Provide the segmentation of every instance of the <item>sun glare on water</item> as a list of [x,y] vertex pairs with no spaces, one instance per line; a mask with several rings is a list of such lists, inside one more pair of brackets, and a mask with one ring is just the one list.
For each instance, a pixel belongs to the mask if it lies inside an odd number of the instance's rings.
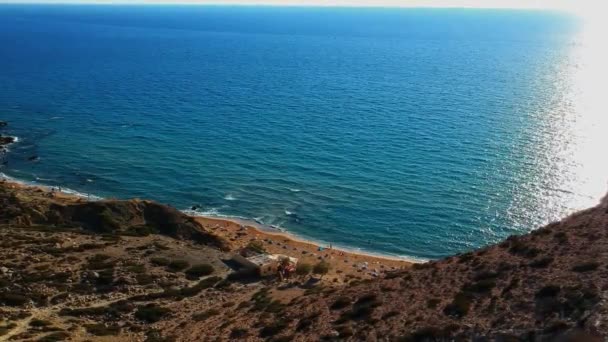
[[551,139],[546,144],[546,154],[545,159],[550,168],[542,173],[551,179],[543,180],[544,185],[549,184],[551,188],[563,191],[567,195],[550,196],[551,200],[544,196],[539,196],[537,207],[554,213],[552,219],[557,219],[570,212],[595,205],[608,191],[608,158],[605,157],[608,146],[608,97],[605,93],[604,83],[608,76],[608,52],[605,34],[608,30],[608,23],[602,15],[602,9],[590,2],[584,2],[575,7],[566,8],[582,19],[582,27],[577,37],[571,42],[569,57],[562,65],[563,81],[555,87],[558,94],[554,105],[543,113],[549,127]]

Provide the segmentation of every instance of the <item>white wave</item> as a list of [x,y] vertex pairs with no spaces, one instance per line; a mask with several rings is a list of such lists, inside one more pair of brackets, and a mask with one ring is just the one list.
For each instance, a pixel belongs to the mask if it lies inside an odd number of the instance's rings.
[[103,198],[102,197],[90,194],[78,192],[78,191],[67,188],[60,188],[62,193],[64,193],[72,195],[94,201],[103,200]]
[[299,192],[302,190],[295,188],[288,188],[289,191],[294,192]]
[[242,224],[246,224],[252,220],[242,216],[222,214],[217,208],[210,208],[203,210],[198,209],[194,210],[191,209],[181,210],[181,212],[187,215],[195,217],[213,218],[231,220]]
[[236,198],[231,194],[227,194],[224,198],[225,200],[232,201],[236,200]]
[[50,120],[54,120],[61,119],[64,117],[58,116],[53,116],[55,117],[51,117]]
[[[36,181],[26,181],[14,178],[5,174],[0,171],[0,179],[28,186],[34,186],[43,188],[47,190],[56,189],[60,190],[60,192],[71,195],[90,200],[95,201],[103,200],[102,197],[91,194],[84,193],[68,188],[61,187],[57,186],[53,186],[37,182],[40,180],[45,180],[36,176]],[[51,181],[53,180],[47,179],[46,181]]]
[[285,215],[290,216],[295,215],[295,213],[287,210],[284,211]]

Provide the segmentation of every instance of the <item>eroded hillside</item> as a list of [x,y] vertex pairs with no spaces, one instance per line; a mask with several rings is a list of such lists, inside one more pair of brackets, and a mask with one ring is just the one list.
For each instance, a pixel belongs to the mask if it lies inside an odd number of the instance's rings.
[[608,335],[605,295],[608,285],[608,201],[521,237],[512,237],[500,244],[469,253],[389,273],[380,279],[350,278],[347,284],[326,279],[309,283],[307,275],[281,284],[273,280],[245,281],[230,278],[227,263],[231,244],[177,210],[145,200],[88,202],[34,188],[18,187],[3,182],[0,188],[0,339],[55,341],[72,340],[177,341],[256,340],[285,341],[346,340],[415,341],[469,340],[482,337],[503,341],[604,340]]

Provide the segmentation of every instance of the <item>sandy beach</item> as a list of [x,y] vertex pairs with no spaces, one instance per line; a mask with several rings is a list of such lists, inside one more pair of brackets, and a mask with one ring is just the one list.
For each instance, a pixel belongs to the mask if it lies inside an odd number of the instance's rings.
[[341,281],[356,277],[367,278],[380,276],[386,272],[393,270],[401,269],[412,266],[411,261],[394,258],[377,256],[332,248],[332,249],[293,237],[287,233],[264,231],[256,227],[234,220],[206,217],[195,217],[200,224],[230,241],[235,250],[244,247],[252,241],[260,241],[269,253],[286,255],[297,258],[302,262],[312,264],[324,260],[331,264],[331,269],[326,277],[332,281]]

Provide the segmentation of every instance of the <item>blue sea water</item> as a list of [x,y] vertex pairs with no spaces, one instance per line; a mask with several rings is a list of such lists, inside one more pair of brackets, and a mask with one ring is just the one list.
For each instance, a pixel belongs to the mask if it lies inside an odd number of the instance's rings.
[[606,173],[591,177],[583,172],[591,167],[580,152],[588,140],[583,127],[596,126],[597,119],[578,110],[574,83],[581,25],[578,19],[562,13],[506,10],[309,8],[189,6],[0,5],[0,119],[11,122],[5,133],[19,136],[20,142],[12,146],[8,164],[0,171],[18,179],[69,188],[105,197],[154,199],[184,209],[201,204],[201,213],[256,219],[308,239],[373,252],[419,258],[435,258],[476,248],[534,228],[597,201],[605,189]]

